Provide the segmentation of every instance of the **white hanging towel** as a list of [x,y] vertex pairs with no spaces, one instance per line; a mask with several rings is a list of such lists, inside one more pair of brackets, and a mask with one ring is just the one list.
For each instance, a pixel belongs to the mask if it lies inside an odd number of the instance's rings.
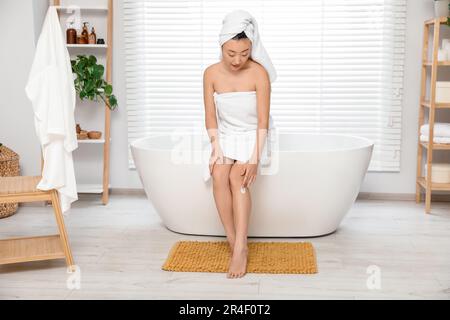
[[[433,132],[434,136],[449,137],[450,137],[450,123],[435,122],[434,125],[434,130]],[[429,135],[429,124],[423,124],[420,129],[420,133],[423,135]]]
[[67,215],[71,204],[78,199],[72,155],[72,151],[78,147],[75,126],[74,112],[75,108],[75,90],[69,54],[66,47],[57,12],[55,6],[50,6],[47,12],[43,27],[37,43],[35,54],[25,91],[32,104],[37,135],[43,151],[44,166],[42,172],[42,179],[36,187],[41,190],[57,189],[59,196],[63,213]]
[[[276,71],[268,54],[261,41],[258,29],[258,25],[256,19],[248,12],[244,10],[236,10],[227,14],[224,18],[222,28],[220,32],[219,39],[220,46],[241,32],[245,32],[245,33],[252,43],[252,47],[250,56],[255,61],[264,66],[269,75],[271,82],[275,81],[277,75]],[[222,50],[220,49],[219,59],[222,59]]]

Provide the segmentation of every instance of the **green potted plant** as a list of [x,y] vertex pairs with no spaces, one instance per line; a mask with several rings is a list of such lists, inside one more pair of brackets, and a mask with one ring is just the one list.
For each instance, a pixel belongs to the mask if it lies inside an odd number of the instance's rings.
[[76,91],[78,94],[81,100],[87,99],[93,101],[98,101],[98,98],[102,99],[109,108],[109,109],[113,110],[118,106],[116,98],[113,93],[113,87],[103,79],[104,69],[105,69],[103,65],[97,63],[96,57],[92,55],[88,56],[78,54],[76,60],[71,60],[72,72],[77,75],[74,81]]

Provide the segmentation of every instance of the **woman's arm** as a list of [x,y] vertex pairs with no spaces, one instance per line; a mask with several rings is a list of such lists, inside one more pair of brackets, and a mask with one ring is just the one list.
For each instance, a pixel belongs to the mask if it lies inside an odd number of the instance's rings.
[[260,66],[256,70],[256,83],[257,105],[258,122],[257,127],[256,141],[254,151],[250,160],[250,163],[258,163],[261,157],[262,151],[266,140],[269,122],[270,105],[271,89],[270,79],[268,74],[264,67]]
[[216,115],[216,111],[213,94],[214,94],[213,80],[211,66],[204,71],[203,80],[203,90],[205,113],[205,124],[208,135],[211,143],[215,148],[218,144],[218,128]]

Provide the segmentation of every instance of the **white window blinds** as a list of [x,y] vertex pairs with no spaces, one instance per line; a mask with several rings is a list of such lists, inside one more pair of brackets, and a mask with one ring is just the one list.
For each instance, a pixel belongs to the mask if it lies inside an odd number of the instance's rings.
[[124,23],[126,51],[126,83],[128,118],[128,138],[130,142],[142,136],[169,133],[173,130],[204,127],[204,113],[202,83],[203,72],[206,67],[218,61],[219,53],[218,35],[225,14],[237,8],[247,10],[257,19],[262,40],[277,70],[278,76],[272,87],[271,113],[280,132],[325,133],[354,134],[372,139],[376,144],[368,171],[399,171],[401,139],[401,118],[406,0],[246,0],[232,1],[210,0],[124,0]]

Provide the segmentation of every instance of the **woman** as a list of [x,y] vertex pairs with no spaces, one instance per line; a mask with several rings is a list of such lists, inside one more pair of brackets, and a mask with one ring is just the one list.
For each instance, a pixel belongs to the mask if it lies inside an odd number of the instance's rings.
[[274,127],[270,112],[271,77],[274,80],[276,75],[270,60],[260,42],[256,22],[246,11],[238,10],[227,15],[224,20],[221,35],[221,61],[210,66],[205,70],[203,80],[204,89],[205,123],[211,143],[212,151],[209,163],[209,172],[213,179],[213,192],[216,205],[231,250],[231,256],[228,274],[228,278],[238,278],[244,276],[246,272],[248,247],[247,242],[248,225],[251,209],[251,196],[248,188],[255,182],[261,160],[266,159],[268,130]]

